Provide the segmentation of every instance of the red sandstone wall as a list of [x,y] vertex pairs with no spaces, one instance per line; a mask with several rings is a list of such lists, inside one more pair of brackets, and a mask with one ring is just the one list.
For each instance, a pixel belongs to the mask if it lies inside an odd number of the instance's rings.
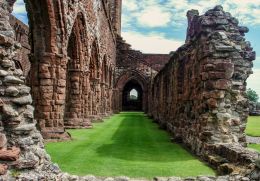
[[148,111],[161,125],[169,130],[177,140],[182,141],[189,147],[198,154],[202,154],[203,150],[210,144],[223,143],[238,143],[245,145],[245,136],[244,132],[248,113],[248,102],[245,94],[246,88],[246,80],[251,73],[252,62],[255,58],[255,53],[251,48],[249,43],[245,41],[244,35],[248,30],[247,28],[238,26],[238,21],[229,14],[223,11],[222,7],[218,6],[200,17],[196,11],[188,12],[189,24],[186,44],[179,48],[173,55],[169,62],[159,73],[154,79],[152,91],[152,99],[149,104],[154,106]]
[[15,59],[15,60],[17,68],[21,68],[23,72],[25,77],[27,77],[31,66],[29,59],[30,50],[29,39],[29,27],[12,15],[10,15],[10,17],[9,21],[11,25],[15,32],[15,41],[19,42],[21,45],[21,50],[20,48],[16,54]]
[[64,127],[91,127],[91,122],[100,119],[104,116],[111,114],[112,110],[111,104],[112,100],[112,88],[116,59],[116,44],[115,33],[113,29],[109,7],[105,1],[88,0],[86,1],[47,1],[41,0],[36,4],[30,1],[25,1],[28,5],[32,38],[33,43],[31,60],[32,64],[31,82],[35,107],[35,115],[42,133],[45,138],[58,138],[64,136]]
[[147,113],[148,107],[148,100],[149,98],[148,91],[150,88],[150,84],[158,72],[170,59],[170,55],[164,54],[144,54],[139,51],[131,49],[131,45],[127,44],[122,38],[123,37],[117,36],[117,56],[115,81],[114,100],[114,112],[118,112],[122,111],[122,94],[124,87],[129,81],[134,80],[138,82],[141,86],[143,90],[143,111]]

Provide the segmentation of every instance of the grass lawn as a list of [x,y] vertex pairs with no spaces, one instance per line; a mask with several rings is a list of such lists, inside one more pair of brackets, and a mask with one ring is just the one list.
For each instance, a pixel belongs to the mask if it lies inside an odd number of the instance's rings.
[[256,150],[259,152],[260,152],[260,144],[249,144],[248,147]]
[[94,123],[94,129],[82,130],[69,130],[74,140],[70,142],[52,143],[46,144],[46,149],[51,156],[53,161],[59,164],[60,168],[64,171],[72,174],[83,175],[92,174],[98,176],[121,176],[123,175],[134,178],[151,178],[155,176],[179,176],[181,177],[203,175],[215,175],[214,171],[184,149],[179,145],[170,142],[170,137],[165,131],[158,129],[158,126],[149,119],[142,113],[129,112],[116,115],[107,120],[103,123]]
[[260,136],[260,116],[250,116],[248,119],[248,121],[246,129],[246,134],[250,136]]

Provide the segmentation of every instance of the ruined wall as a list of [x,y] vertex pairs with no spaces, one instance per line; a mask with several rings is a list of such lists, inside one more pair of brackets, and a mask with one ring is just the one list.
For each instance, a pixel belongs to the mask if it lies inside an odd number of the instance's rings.
[[[36,129],[37,120],[44,136],[50,138],[43,129],[48,130],[51,136],[67,136],[64,132],[63,122],[58,122],[58,119],[64,120],[63,116],[58,116],[59,112],[63,110],[63,115],[67,102],[65,98],[68,91],[74,96],[79,95],[86,99],[85,94],[79,94],[80,92],[89,90],[91,80],[87,76],[92,70],[95,74],[95,78],[94,91],[94,98],[99,99],[96,89],[102,83],[106,89],[100,90],[100,97],[104,96],[109,104],[111,101],[108,95],[102,95],[102,93],[107,94],[112,91],[112,84],[108,82],[113,75],[115,60],[115,42],[113,33],[109,27],[109,23],[106,19],[103,7],[100,1],[84,2],[77,2],[80,7],[89,12],[92,10],[93,22],[87,22],[83,17],[78,15],[88,16],[87,14],[79,13],[83,9],[74,9],[78,4],[68,4],[76,11],[71,14],[68,13],[72,19],[65,21],[72,21],[72,24],[66,24],[67,29],[59,29],[62,23],[58,17],[55,21],[53,11],[56,5],[50,1],[46,2],[41,0],[34,4],[35,1],[26,1],[29,11],[31,26],[32,59],[33,63],[32,70],[32,81],[34,97],[37,110],[35,111],[37,118],[46,116],[45,123],[49,124],[43,124],[41,119],[34,120],[34,108],[32,105],[31,89],[25,85],[25,77],[22,70],[15,65],[15,58],[19,51],[20,45],[15,41],[16,35],[11,26],[9,16],[11,12],[12,6],[15,1],[11,0],[7,1],[0,1],[0,44],[1,48],[0,55],[0,91],[1,89],[0,101],[0,180],[65,180],[79,178],[61,172],[57,165],[52,163],[49,156],[44,149],[42,134]],[[99,104],[98,110],[105,106],[105,113],[111,113],[111,106]],[[92,68],[89,62],[93,62],[97,67]],[[57,26],[51,26],[47,23],[58,24]],[[107,37],[101,39],[101,33]],[[55,128],[59,128],[61,132],[56,132]],[[75,112],[77,112],[78,107],[73,107]],[[67,44],[60,44],[64,40]],[[84,180],[89,179],[86,177],[79,180]],[[86,27],[90,29],[83,29],[82,26]],[[59,18],[66,14],[60,14]],[[74,47],[70,46],[71,41]],[[61,9],[61,4],[57,3]],[[85,33],[89,33],[87,38]],[[66,76],[71,73],[71,77]],[[66,80],[70,80],[68,85]],[[63,40],[61,35],[65,36]]]
[[29,14],[30,24],[32,51],[30,56],[32,64],[30,80],[35,108],[35,115],[44,138],[67,139],[68,135],[65,132],[64,128],[90,128],[92,122],[112,113],[112,90],[111,77],[113,77],[116,58],[116,46],[115,35],[111,21],[110,9],[106,1],[99,1],[95,0],[91,1],[46,1],[42,0],[36,3],[28,0],[26,2]]
[[[9,15],[11,11],[10,5],[12,5],[14,0],[0,1],[0,44],[1,48],[0,55],[0,88],[1,92],[0,97],[0,169],[0,180],[31,180],[35,181],[42,180],[74,180],[78,181],[89,180],[113,180],[117,181],[122,180],[131,180],[125,177],[117,178],[97,178],[93,176],[82,177],[69,175],[61,172],[57,165],[51,163],[50,159],[43,147],[43,139],[36,127],[36,122],[33,113],[32,99],[30,93],[30,88],[24,85],[24,81],[25,77],[22,75],[22,71],[16,67],[13,60],[16,52],[19,47],[15,41],[15,35],[13,30],[9,23]],[[219,148],[211,151],[218,154],[223,152],[233,156],[228,159],[234,161],[239,160],[251,166],[251,163],[255,161],[256,155],[246,152],[242,150],[239,155],[236,155],[238,147],[223,147],[222,144]],[[259,180],[259,169],[248,177],[244,177],[239,175],[219,177],[202,177],[194,178],[194,180]],[[49,37],[53,33],[45,35],[47,26],[42,33],[40,29],[44,24],[40,24],[38,31],[33,31],[34,35],[39,39],[37,40],[33,39],[34,43],[33,53],[38,55],[36,47],[43,45],[38,41],[43,38],[43,42],[48,43]],[[43,61],[46,65],[50,57],[55,58],[56,62],[60,60],[56,57],[63,58],[61,54],[52,57],[53,54],[44,53],[42,56],[40,51],[39,54],[40,58],[35,60],[40,60],[41,70]],[[36,4],[32,4],[36,1],[26,1],[31,5],[41,5],[34,8],[44,8],[48,4],[48,8],[54,4],[49,4],[51,1],[45,4],[43,0],[38,0]],[[92,55],[96,55],[98,45],[96,43],[91,46]],[[92,71],[89,74],[95,75],[94,80],[98,79],[99,72],[91,68]],[[39,18],[38,23],[42,22],[41,15],[41,11],[36,11],[38,16],[34,16],[30,18]],[[72,40],[78,36],[78,32],[77,28],[72,28],[73,36]],[[52,49],[53,47],[44,46],[42,51]],[[182,180],[179,178],[167,178],[162,180]],[[37,32],[44,35],[39,37],[34,34]],[[55,68],[57,65],[54,60],[51,65]],[[75,58],[79,54],[76,54],[67,59]],[[78,62],[71,64],[77,68]],[[46,74],[48,76],[48,69],[44,69]],[[76,78],[74,80],[78,84],[80,81]],[[61,34],[62,31],[53,31]],[[41,92],[44,96],[46,92]],[[84,37],[80,41],[84,41]],[[192,180],[190,178],[184,180]],[[75,23],[78,25],[83,24]],[[79,47],[80,49],[85,47]],[[105,68],[100,70],[106,70]],[[42,77],[36,77],[41,79]],[[158,177],[156,180],[160,180]],[[61,47],[67,49],[66,47]],[[44,57],[47,59],[42,59]]]
[[122,37],[118,36],[117,39],[117,56],[115,77],[114,94],[114,112],[118,112],[122,111],[122,103],[123,91],[126,84],[130,81],[134,80],[142,87],[143,95],[142,107],[144,112],[147,112],[148,108],[148,101],[149,97],[148,90],[150,89],[150,85],[153,79],[161,68],[169,61],[171,55],[163,54],[143,54],[141,51],[133,50],[129,44],[125,42]]
[[[9,22],[9,18],[10,8],[6,1],[0,1],[0,50],[0,88],[1,92],[0,101],[0,176],[0,180],[13,180],[15,176],[20,176],[20,179],[27,180],[38,180],[41,178],[45,178],[48,180],[52,180],[59,171],[59,168],[51,163],[50,158],[45,152],[42,137],[40,133],[36,128],[36,121],[33,113],[34,109],[32,105],[32,98],[30,94],[30,88],[26,86],[24,82],[25,78],[21,69],[16,68],[14,60],[16,51],[20,47],[15,41],[15,34]],[[27,170],[22,173],[16,170]],[[28,170],[30,170],[31,174],[27,174]]]
[[16,55],[14,58],[16,65],[16,67],[21,69],[22,70],[25,77],[27,77],[29,73],[30,67],[31,65],[29,59],[30,50],[31,50],[29,43],[29,27],[12,15],[10,15],[10,17],[9,21],[11,25],[15,32],[15,41],[20,43],[21,47],[19,50],[18,49]]
[[228,13],[224,12],[221,6],[218,6],[213,9],[206,12],[205,15],[199,16],[197,11],[188,11],[189,25],[186,43],[175,52],[167,65],[159,73],[154,79],[150,104],[154,106],[148,111],[160,125],[170,131],[175,139],[182,142],[197,154],[201,155],[208,149],[209,145],[231,143],[246,146],[246,141],[244,132],[248,114],[248,103],[245,92],[246,90],[246,80],[252,72],[253,61],[255,58],[255,53],[250,46],[249,42],[245,41],[244,33],[249,32],[247,28],[238,25],[238,20],[234,18]]
[[122,0],[108,0],[108,4],[110,5],[111,19],[113,25],[114,31],[115,31],[117,35],[121,35],[121,22],[122,6]]

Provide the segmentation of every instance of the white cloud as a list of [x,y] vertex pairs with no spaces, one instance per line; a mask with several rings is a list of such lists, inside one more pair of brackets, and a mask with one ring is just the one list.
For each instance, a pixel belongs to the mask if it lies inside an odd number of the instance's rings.
[[224,8],[224,10],[229,12],[240,20],[241,24],[246,25],[260,25],[260,0],[194,0],[190,1],[186,0],[178,0],[180,1],[173,0],[169,0],[164,3],[160,1],[156,0],[148,0],[144,1],[131,0],[127,1],[123,1],[123,9],[132,12],[127,14],[129,18],[131,18],[140,25],[146,27],[163,27],[169,24],[180,24],[180,22],[185,25],[186,17],[186,12],[191,9],[199,10],[200,14],[204,14],[207,10],[212,8],[217,5],[222,5]]
[[139,13],[137,13],[137,20],[139,25],[151,27],[163,27],[167,26],[167,25],[171,20],[171,15],[169,12],[165,12],[164,13],[163,8],[157,7],[153,7],[151,6],[143,10]]
[[135,32],[122,32],[122,35],[127,42],[128,43],[132,45],[133,49],[140,50],[144,53],[160,53],[167,54],[170,52],[175,50],[181,46],[184,42],[185,41],[167,39],[162,35],[149,34],[147,35]]
[[17,0],[15,4],[14,3],[13,13],[16,14],[26,14],[27,13],[25,8],[25,4],[24,4],[23,0]]
[[247,81],[247,88],[250,88],[256,91],[259,96],[260,96],[260,69],[253,69],[254,73],[251,75],[250,76]]
[[136,0],[123,0],[122,4],[123,2],[123,8],[124,8],[129,11],[134,11],[138,9],[138,4]]
[[209,0],[197,0],[192,2],[188,2],[187,0],[180,1],[172,0],[169,3],[169,8],[172,8],[176,10],[174,11],[181,12],[186,12],[191,9],[195,9],[199,11],[201,15],[202,14],[209,9],[210,9],[217,5],[222,5],[224,8],[224,10],[229,12],[234,16],[238,18],[242,24],[247,25],[251,25],[260,24],[260,0]]

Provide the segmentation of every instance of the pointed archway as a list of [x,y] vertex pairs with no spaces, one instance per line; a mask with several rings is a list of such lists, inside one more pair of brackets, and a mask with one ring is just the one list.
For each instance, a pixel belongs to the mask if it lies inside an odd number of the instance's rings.
[[143,111],[143,91],[142,87],[137,81],[133,79],[126,83],[126,84],[124,87],[122,96],[122,110],[125,111]]
[[[113,108],[115,112],[126,111],[131,111],[129,110],[136,111],[142,111],[147,112],[148,104],[148,95],[147,91],[149,86],[149,81],[141,74],[143,73],[133,70],[128,70],[130,71],[122,72],[122,74],[118,78],[116,81],[114,92],[114,103]],[[137,92],[136,97],[137,95],[137,100],[131,100],[130,93],[134,88]]]
[[64,115],[64,123],[66,128],[84,128],[84,108],[81,101],[82,93],[82,89],[84,81],[83,78],[83,71],[84,65],[83,67],[84,59],[82,55],[81,57],[81,52],[85,49],[84,44],[85,46],[85,34],[82,30],[86,29],[85,28],[84,18],[82,13],[79,13],[75,22],[69,39],[67,51],[68,59],[67,63],[66,78],[66,97]]

